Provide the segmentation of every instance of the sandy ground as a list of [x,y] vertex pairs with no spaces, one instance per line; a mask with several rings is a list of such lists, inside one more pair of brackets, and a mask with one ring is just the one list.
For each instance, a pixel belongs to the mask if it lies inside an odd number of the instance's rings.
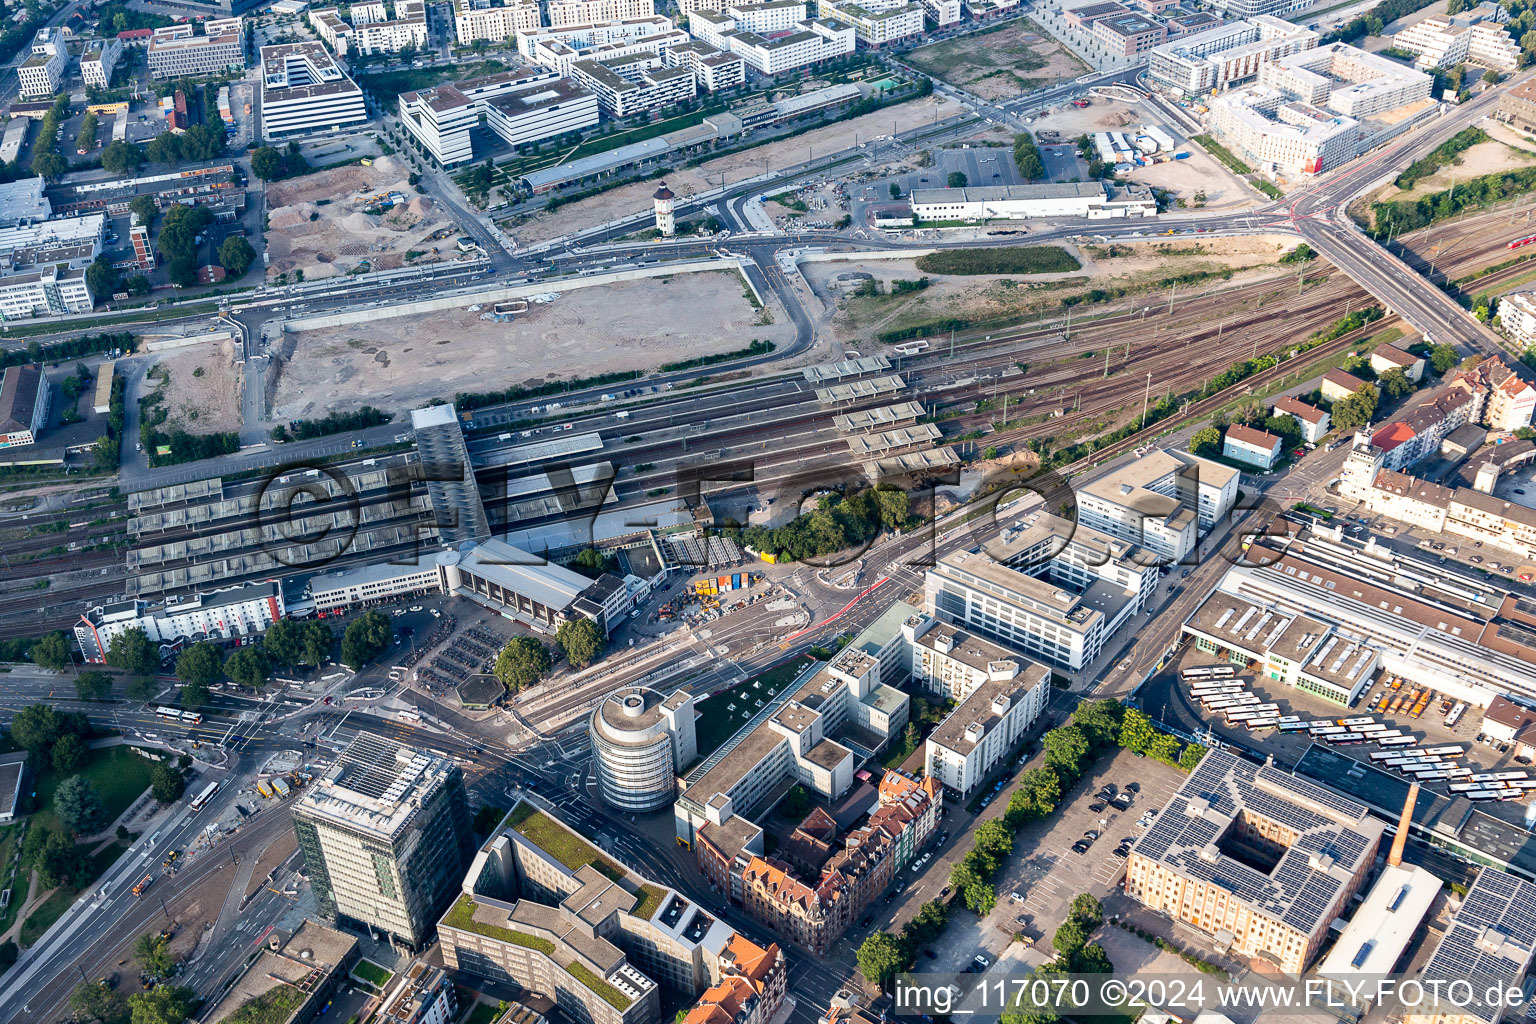
[[1010,99],[1059,80],[1080,75],[1088,69],[1079,59],[1053,38],[1040,32],[1028,21],[1018,21],[997,31],[975,34],[922,47],[909,53],[906,58],[912,65],[932,76],[963,88],[985,99]]
[[773,323],[763,323],[769,312],[754,309],[744,296],[745,282],[734,272],[709,272],[567,290],[551,303],[532,303],[528,313],[505,325],[482,319],[487,314],[465,308],[286,335],[272,412],[273,420],[304,418],[371,404],[387,411],[405,410],[458,391],[487,391],[604,371],[652,370],[664,363],[745,347],[755,337],[785,347],[793,341],[794,325],[778,306],[771,307]]
[[238,430],[240,426],[240,403],[241,369],[235,364],[233,343],[227,341],[216,344],[204,344],[165,353],[158,358],[156,365],[165,367],[170,373],[169,383],[164,390],[166,407],[172,421],[178,421],[190,433],[209,433]]
[[[907,130],[958,114],[961,106],[940,96],[929,96],[817,129],[785,140],[772,142],[743,152],[719,157],[698,166],[671,170],[665,175],[668,186],[681,197],[721,185],[722,175],[727,183],[804,162],[814,152],[827,153],[847,147],[855,132],[864,137]],[[520,247],[594,227],[650,207],[656,181],[644,181],[613,189],[591,198],[562,206],[555,213],[508,220],[502,224]]]
[[[886,260],[808,264],[802,269],[819,294],[830,297],[837,307],[832,324],[842,342],[872,343],[875,333],[911,321],[921,321],[943,316],[960,316],[977,323],[1000,318],[1017,318],[1045,310],[1059,311],[1062,296],[1102,287],[1136,288],[1139,284],[1173,273],[1230,269],[1238,273],[1277,273],[1275,259],[1294,245],[1294,240],[1275,235],[1198,241],[1181,239],[1106,246],[1088,245],[1079,250],[1085,269],[1075,274],[1045,275],[1025,283],[1016,276],[1001,275],[967,276],[923,275],[912,261]],[[892,280],[928,277],[931,285],[923,291],[897,296],[860,297],[849,294],[851,288],[835,289],[831,284],[840,275],[866,273],[890,287]]]
[[[1443,166],[1433,174],[1418,181],[1412,190],[1403,191],[1390,184],[1374,197],[1372,201],[1391,201],[1420,197],[1449,189],[1454,181],[1465,181],[1472,178],[1530,166],[1536,159],[1536,153],[1510,145],[1498,140],[1491,140],[1472,147],[1461,154],[1460,162]],[[1503,136],[1517,142],[1519,137],[1506,130],[1500,130]]]
[[[405,253],[416,249],[427,255],[412,262],[431,262],[454,253],[452,238],[454,226],[435,213],[431,199],[417,194],[407,181],[408,169],[393,157],[378,157],[372,167],[355,165],[322,172],[271,185],[268,189],[268,278],[302,269],[306,280],[337,276],[366,263],[377,271],[402,267]],[[380,216],[362,212],[370,198],[393,191],[404,194],[408,201]],[[442,255],[430,252],[435,247],[442,249]]]
[[291,832],[285,831],[273,840],[260,855],[257,863],[253,870],[247,893],[247,899],[266,886],[267,875],[279,864],[288,858],[297,848],[296,836]]

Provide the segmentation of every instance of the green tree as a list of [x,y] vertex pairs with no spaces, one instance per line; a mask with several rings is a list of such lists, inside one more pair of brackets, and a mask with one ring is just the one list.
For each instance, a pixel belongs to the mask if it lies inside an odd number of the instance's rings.
[[123,288],[130,296],[140,297],[148,294],[151,289],[148,279],[142,274],[132,274],[124,281]]
[[1404,369],[1400,367],[1394,367],[1381,375],[1377,382],[1381,392],[1386,398],[1393,400],[1399,399],[1412,393],[1415,389],[1413,382],[1409,379]]
[[123,140],[113,140],[103,149],[100,159],[103,169],[114,174],[130,174],[136,171],[145,159],[144,151],[139,147]]
[[138,195],[131,200],[129,206],[130,211],[137,222],[147,227],[152,225],[158,213],[157,202],[153,196],[145,195]]
[[587,618],[579,618],[563,622],[556,631],[555,642],[573,668],[581,669],[591,664],[603,653],[606,643],[602,630],[595,621]]
[[1169,734],[1160,732],[1153,739],[1146,751],[1147,756],[1171,765],[1177,764],[1182,748],[1181,742],[1175,737]]
[[159,164],[170,164],[180,161],[182,157],[180,138],[174,133],[167,131],[157,136],[150,141],[145,148],[146,157],[149,162]]
[[301,632],[301,647],[299,663],[316,668],[323,666],[329,660],[331,648],[334,642],[334,633],[328,625],[317,620],[312,620],[303,624]]
[[1012,852],[1014,841],[1013,833],[1000,819],[991,819],[976,828],[974,832],[974,843],[976,847],[983,850],[991,857],[998,860],[1005,858]]
[[231,235],[222,242],[218,251],[219,264],[223,266],[230,276],[236,278],[243,276],[256,257],[255,251],[244,237],[237,235]]
[[946,904],[938,899],[928,901],[921,905],[917,913],[906,927],[916,944],[925,943],[937,938],[945,931],[948,921],[948,913]]
[[68,171],[68,164],[64,157],[54,151],[40,147],[35,151],[31,161],[31,169],[33,174],[52,182],[63,176]]
[[76,144],[77,150],[89,151],[95,148],[95,137],[99,122],[96,114],[88,112],[81,121],[77,133]]
[[142,933],[135,941],[132,956],[146,973],[156,978],[165,978],[171,976],[176,970],[177,962],[170,950],[168,941],[155,932]]
[[1052,948],[1064,962],[1070,963],[1086,944],[1091,930],[1083,920],[1069,916],[1052,936]]
[[1368,425],[1375,414],[1379,397],[1376,387],[1371,384],[1363,384],[1359,389],[1333,404],[1331,417],[1333,426],[1343,430],[1351,430]]
[[60,670],[73,665],[72,646],[66,634],[61,631],[52,631],[38,638],[33,644],[29,652],[29,656],[33,662],[42,668],[54,671]]
[[1040,820],[1053,813],[1060,800],[1061,792],[1060,779],[1052,769],[1041,765],[1022,772],[1018,784],[1010,798],[1004,821],[1011,827],[1017,829],[1030,822]]
[[167,761],[160,761],[151,766],[150,772],[151,792],[155,799],[162,803],[170,803],[180,799],[185,790],[185,780],[181,773]]
[[1155,730],[1149,717],[1137,708],[1127,708],[1123,715],[1118,742],[1123,747],[1134,752],[1144,753],[1155,736]]
[[344,633],[341,648],[342,663],[355,671],[360,669],[389,647],[393,637],[392,627],[387,616],[377,611],[369,611],[350,622]]
[[76,835],[85,835],[98,831],[103,824],[104,809],[95,786],[82,776],[73,775],[62,781],[54,792],[53,805],[56,815],[63,826]]
[[898,200],[901,196],[901,188],[899,184],[895,182],[890,182],[888,190],[891,200]]
[[149,992],[132,994],[128,998],[131,1014],[131,1024],[182,1024],[190,1018],[199,1003],[192,988],[161,985]]
[[1192,772],[1196,768],[1207,751],[1203,745],[1196,743],[1187,744],[1179,757],[1179,766],[1187,772]]
[[948,881],[951,888],[956,892],[962,893],[972,885],[987,881],[978,872],[974,863],[967,858],[953,865]]
[[1097,752],[1105,750],[1116,744],[1124,709],[1119,701],[1112,699],[1081,701],[1072,713],[1071,724],[1080,730],[1088,742],[1091,750]]
[[153,698],[159,692],[159,684],[155,677],[148,675],[137,675],[130,678],[125,687],[125,696],[132,701],[144,702]]
[[552,660],[548,647],[533,638],[518,636],[508,642],[495,659],[492,672],[510,692],[517,692],[537,682],[551,668]]
[[1064,781],[1069,780],[1075,781],[1081,775],[1082,765],[1087,758],[1091,746],[1080,728],[1069,725],[1048,731],[1042,739],[1045,763]]
[[963,890],[962,897],[966,907],[979,917],[985,916],[996,906],[997,900],[996,890],[991,883],[978,881],[969,885]]
[[1258,428],[1281,438],[1282,451],[1289,451],[1302,444],[1301,428],[1296,418],[1289,414],[1281,414],[1265,417]]
[[110,698],[113,681],[112,677],[106,673],[96,670],[86,670],[79,673],[75,678],[74,683],[78,698],[83,701],[102,701]]
[[265,685],[269,677],[268,659],[262,648],[258,644],[237,649],[225,659],[223,671],[232,681],[241,686],[257,689]]
[[1103,912],[1101,902],[1090,893],[1082,893],[1074,898],[1069,910],[1069,916],[1078,918],[1086,924],[1090,930],[1095,929],[1103,923]]
[[10,731],[12,739],[31,754],[38,755],[46,752],[64,730],[62,718],[50,704],[32,704],[23,708],[13,716]]
[[66,733],[57,739],[51,749],[50,759],[55,772],[65,774],[77,771],[85,762],[90,754],[87,744],[78,734]]
[[283,161],[277,150],[271,147],[259,147],[252,152],[250,160],[253,174],[265,181],[277,180],[283,174]]
[[578,553],[571,563],[571,568],[590,578],[596,579],[604,573],[610,570],[610,558],[589,545]]
[[55,829],[43,827],[28,832],[26,844],[33,847],[34,853],[31,861],[42,884],[47,887],[68,886],[73,887],[86,880],[88,868],[83,852],[70,837]]
[[148,639],[144,630],[139,627],[131,627],[111,638],[106,654],[107,665],[140,675],[152,673],[159,666],[158,648]]
[[957,171],[948,173],[947,180],[947,187],[952,188],[965,188],[968,184],[968,177],[962,172]]
[[181,683],[190,687],[200,687],[206,696],[207,687],[223,678],[223,656],[220,647],[215,643],[204,641],[193,645],[182,652],[176,661],[176,674]]
[[1222,433],[1214,427],[1205,427],[1195,432],[1190,440],[1188,448],[1190,453],[1200,456],[1208,456],[1219,454],[1222,440]]
[[1073,959],[1071,968],[1074,973],[1093,974],[1114,974],[1114,966],[1103,947],[1096,943],[1091,943],[1084,946]]
[[1448,344],[1441,343],[1431,346],[1429,353],[1429,362],[1434,373],[1438,376],[1442,376],[1450,370],[1458,365],[1460,361],[1460,355],[1454,347]]
[[857,951],[856,958],[860,971],[868,981],[883,989],[893,976],[904,967],[910,957],[898,938],[885,932],[874,932],[867,936]]
[[119,1024],[127,1018],[129,1012],[125,1001],[110,988],[97,981],[82,981],[71,993],[69,1002],[77,1021],[95,1022],[99,1024]]

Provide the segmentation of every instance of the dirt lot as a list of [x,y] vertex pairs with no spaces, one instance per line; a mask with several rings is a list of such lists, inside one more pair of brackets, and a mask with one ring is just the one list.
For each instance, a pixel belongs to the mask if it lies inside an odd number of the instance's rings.
[[[1248,275],[1277,274],[1276,257],[1293,246],[1295,241],[1276,235],[1200,241],[1181,235],[1178,239],[1082,246],[1077,252],[1085,268],[1072,274],[1042,275],[1025,281],[1005,275],[962,276],[924,275],[911,260],[806,264],[804,272],[817,291],[838,307],[832,323],[841,341],[867,343],[880,331],[912,322],[957,315],[978,324],[995,319],[1024,317],[1044,310],[1059,311],[1061,297],[1095,288],[1119,287],[1133,293],[1172,273],[1234,271],[1234,281]],[[885,284],[885,295],[855,296],[852,287],[834,288],[838,276],[864,273]],[[925,290],[898,295],[888,294],[893,280],[913,280],[926,276],[930,283]]]
[[[668,186],[682,198],[719,185],[723,175],[726,183],[804,162],[812,151],[824,153],[845,148],[856,132],[866,138],[879,134],[904,131],[960,113],[960,105],[935,94],[830,125],[788,139],[707,161],[702,165],[674,170],[665,175]],[[651,181],[630,184],[559,208],[558,212],[508,220],[502,224],[520,247],[585,229],[649,208],[657,185]]]
[[172,421],[179,421],[189,433],[207,433],[238,430],[240,426],[240,407],[241,370],[234,360],[234,342],[225,341],[215,344],[202,344],[160,355],[150,374],[163,367],[169,374],[169,382],[163,386],[166,408]]
[[[1411,190],[1405,192],[1390,184],[1371,198],[1374,203],[1418,198],[1449,189],[1455,180],[1466,181],[1471,178],[1527,167],[1536,159],[1536,153],[1494,139],[1471,147],[1462,154],[1459,162],[1444,166],[1430,176],[1420,179]],[[1512,141],[1519,141],[1520,137],[1502,127],[1498,133]]]
[[[301,270],[308,281],[340,275],[366,262],[375,270],[395,269],[405,264],[405,254],[414,250],[426,254],[412,263],[437,260],[431,252],[435,245],[451,253],[454,226],[435,212],[431,199],[416,194],[407,181],[407,168],[393,157],[379,157],[371,167],[347,166],[274,184],[268,187],[269,226],[267,241],[271,261],[268,278]],[[405,195],[408,201],[379,216],[363,212],[370,198],[394,191]]]
[[460,309],[371,321],[365,326],[338,327],[286,335],[271,414],[274,420],[301,418],[372,404],[386,411],[405,410],[460,390],[484,391],[590,374],[599,364],[603,371],[654,369],[664,363],[745,347],[755,337],[786,346],[793,341],[794,326],[783,310],[755,310],[745,297],[745,283],[735,272],[707,272],[573,289],[546,303],[531,303],[529,312],[504,325],[481,318],[489,314]]
[[1018,21],[989,32],[977,33],[919,48],[908,54],[906,59],[914,66],[932,76],[965,89],[985,99],[1009,99],[1059,80],[1079,75],[1088,69],[1077,57],[1028,21]]
[[[1235,176],[1216,160],[1197,146],[1185,143],[1178,150],[1190,153],[1188,159],[1138,168],[1130,176],[1131,181],[1169,190],[1190,204],[1195,193],[1203,190],[1207,197],[1204,209],[1232,210],[1257,205],[1261,200],[1256,194],[1244,188]],[[1070,141],[1086,133],[1118,130],[1150,123],[1167,127],[1165,118],[1148,105],[1093,96],[1089,108],[1077,108],[1067,104],[1050,110],[1036,119],[1031,129],[1057,131],[1062,140]]]

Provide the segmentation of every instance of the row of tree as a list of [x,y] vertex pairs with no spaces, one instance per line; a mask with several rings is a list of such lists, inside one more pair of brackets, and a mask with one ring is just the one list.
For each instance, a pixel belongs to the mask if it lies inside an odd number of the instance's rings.
[[[553,666],[552,652],[546,645],[533,637],[519,636],[509,641],[498,654],[492,667],[492,674],[511,692],[515,693],[535,684],[547,675]],[[568,663],[575,669],[585,668],[600,657],[606,646],[606,638],[600,626],[591,619],[579,618],[564,622],[556,629],[555,646]]]
[[[274,666],[320,667],[328,658],[335,635],[327,625],[317,620],[302,622],[284,619],[273,624],[259,642],[233,650],[226,656],[219,644],[207,641],[192,645],[179,655],[175,666],[183,707],[195,708],[206,704],[212,684],[227,678],[241,686],[255,689],[265,685]],[[368,611],[349,623],[341,639],[341,662],[355,671],[372,661],[392,644],[393,630],[388,617],[377,611]]]
[[870,541],[883,529],[899,530],[910,524],[909,496],[905,490],[887,487],[862,490],[847,498],[836,491],[821,495],[816,508],[779,527],[751,526],[742,531],[742,542],[754,550],[771,553],[780,559],[801,561],[834,553]]

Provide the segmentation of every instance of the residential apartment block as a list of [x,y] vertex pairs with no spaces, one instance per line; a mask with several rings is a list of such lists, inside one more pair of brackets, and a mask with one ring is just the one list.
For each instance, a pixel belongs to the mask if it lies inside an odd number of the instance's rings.
[[1274,403],[1272,409],[1273,415],[1290,415],[1297,424],[1304,441],[1315,444],[1328,433],[1331,425],[1330,415],[1327,411],[1289,396],[1283,396]]
[[696,10],[689,19],[690,31],[699,39],[722,51],[729,51],[759,74],[774,75],[855,52],[856,32],[851,25],[819,19],[806,20],[806,3],[801,0],[771,0],[765,3],[728,5],[719,11]]
[[261,96],[262,134],[268,139],[300,135],[360,123],[368,119],[366,105],[361,91],[319,42],[302,42],[263,46],[260,50],[262,75]]
[[678,893],[640,877],[599,852],[588,841],[553,816],[525,801],[519,803],[474,857],[457,900],[438,924],[445,966],[476,976],[514,984],[558,1001],[562,1013],[586,1024],[657,1024],[661,985],[699,1000],[707,1020],[721,1004],[750,1008],[765,1021],[776,1015],[787,994],[785,959],[776,947],[760,948]]
[[697,80],[692,70],[686,67],[667,67],[659,54],[634,53],[609,59],[576,60],[570,66],[569,75],[574,82],[597,98],[599,108],[610,117],[624,119],[691,100],[697,95]]
[[669,18],[654,16],[593,24],[520,30],[515,34],[520,55],[530,63],[555,69],[564,77],[570,77],[572,66],[579,61],[588,60],[607,61],[642,53],[661,58],[671,46],[686,43],[689,39],[687,33],[674,28]]
[[493,0],[453,0],[455,38],[459,45],[466,46],[481,40],[496,42],[512,38],[521,30],[536,30],[542,25],[539,4],[530,0],[512,0],[506,3],[498,3]]
[[699,39],[694,40],[669,46],[663,58],[668,67],[686,67],[694,72],[698,88],[708,92],[712,92],[739,87],[745,83],[745,63],[740,56],[719,49]]
[[962,14],[962,0],[918,0],[934,28],[944,28],[960,21]]
[[913,653],[914,679],[959,702],[928,736],[925,749],[925,773],[961,799],[968,798],[999,764],[1009,756],[1046,708],[1051,693],[1049,669],[945,623],[924,616],[911,618],[902,626]]
[[1187,34],[1154,48],[1151,53],[1149,75],[1160,87],[1188,96],[1207,94],[1256,77],[1261,64],[1316,46],[1319,37],[1316,32],[1269,15],[1258,16]]
[[152,38],[148,48],[147,60],[151,76],[159,80],[220,74],[233,69],[243,69],[245,65],[245,46],[243,37],[234,34],[219,36],[195,36],[167,39]]
[[[104,663],[111,640],[130,629],[141,629],[151,642],[167,645],[190,642],[195,638],[222,640],[261,634],[286,613],[281,586],[275,581],[192,595],[156,608],[139,599],[91,607],[74,627],[75,639],[85,662],[97,664]],[[3,403],[3,385],[0,385],[0,403]]]
[[818,14],[821,19],[853,26],[858,42],[867,47],[877,48],[923,33],[925,9],[921,4],[902,0],[818,0]]
[[420,950],[429,940],[435,920],[453,900],[474,849],[461,770],[451,760],[362,733],[338,755],[333,765],[307,788],[292,810],[298,842],[323,917],[386,933],[400,943]]
[[68,52],[58,29],[45,27],[38,31],[33,41],[30,54],[17,68],[19,96],[23,98],[50,98],[56,94],[68,61]]
[[656,14],[654,0],[550,0],[547,6],[548,26],[556,28],[577,25],[586,25],[623,19],[651,17]]
[[1271,470],[1281,454],[1281,439],[1275,435],[1239,424],[1233,424],[1226,429],[1223,439],[1223,456],[1243,462],[1265,471]]
[[1469,369],[1458,372],[1451,377],[1449,388],[1467,393],[1473,399],[1468,421],[1481,424],[1493,430],[1512,431],[1532,424],[1536,403],[1536,389],[1500,358],[1491,358],[1483,361]]
[[[735,856],[729,868],[734,880],[729,890],[748,915],[772,928],[779,936],[816,956],[822,956],[915,858],[937,829],[944,790],[932,778],[920,780],[889,769],[882,775],[876,807],[865,824],[823,847],[836,850],[802,879],[793,866],[775,858],[745,852]],[[699,835],[707,847],[713,825],[706,825]]]
[[113,72],[121,56],[123,48],[122,43],[115,38],[104,40],[91,41],[87,50],[82,54],[80,65],[83,85],[109,88]]
[[1313,962],[1335,919],[1340,918],[1372,869],[1385,825],[1364,806],[1298,777],[1215,750],[1209,751],[1187,781],[1132,849],[1126,863],[1125,893],[1147,907],[1214,938],[1237,955],[1269,959],[1284,973],[1297,977]]
[[1455,16],[1434,15],[1405,28],[1393,36],[1392,47],[1417,55],[1416,68],[1427,71],[1451,67],[1464,62],[1470,62],[1500,71],[1510,71],[1519,67],[1520,47],[1503,25],[1496,21],[1486,20],[1482,10],[1474,9]]
[[[1284,176],[1312,175],[1332,169],[1412,127],[1435,109],[1429,96],[1432,78],[1392,60],[1340,43],[1300,51],[1259,65],[1259,84],[1217,96],[1210,104],[1210,129],[1242,159],[1268,172]],[[1366,120],[1397,111],[1389,125]]]

